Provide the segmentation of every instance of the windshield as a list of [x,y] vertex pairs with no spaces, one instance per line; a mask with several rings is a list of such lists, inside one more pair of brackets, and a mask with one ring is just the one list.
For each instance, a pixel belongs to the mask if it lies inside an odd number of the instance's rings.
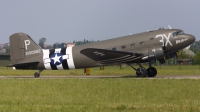
[[177,35],[185,34],[184,33],[183,31],[179,31],[178,33],[177,31]]
[[183,31],[180,31],[172,33],[173,37],[177,37],[175,36],[183,34],[185,33]]

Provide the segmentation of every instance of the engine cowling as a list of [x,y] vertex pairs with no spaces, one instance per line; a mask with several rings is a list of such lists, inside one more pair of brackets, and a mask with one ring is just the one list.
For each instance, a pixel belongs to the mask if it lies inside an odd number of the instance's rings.
[[158,60],[161,64],[165,63],[166,58],[167,59],[174,58],[172,57],[176,56],[176,52],[170,53],[168,53],[168,52],[164,50],[163,46],[158,44],[159,45],[153,45],[149,47],[142,51],[140,51],[144,54],[144,58],[143,56],[142,60],[147,60],[149,61],[154,60]]
[[147,48],[147,49],[142,51],[144,55],[145,56],[141,59],[146,60],[157,60],[163,58],[165,54],[164,53],[163,47],[160,45],[154,45]]
[[155,59],[159,59],[164,57],[162,56],[166,55],[164,53],[163,46],[157,45],[153,46],[154,48],[152,50],[153,53],[152,54],[154,55]]

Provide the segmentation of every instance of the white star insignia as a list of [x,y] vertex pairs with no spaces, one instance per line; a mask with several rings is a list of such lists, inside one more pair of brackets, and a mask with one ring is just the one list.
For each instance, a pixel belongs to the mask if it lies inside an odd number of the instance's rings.
[[59,60],[61,56],[57,56],[57,54],[54,56],[56,57],[50,58],[54,60],[54,64],[57,62],[61,63],[60,62],[60,60]]

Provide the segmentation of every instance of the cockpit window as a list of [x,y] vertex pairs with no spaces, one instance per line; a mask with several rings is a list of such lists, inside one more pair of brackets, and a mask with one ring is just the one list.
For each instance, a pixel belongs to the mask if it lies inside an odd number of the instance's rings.
[[178,33],[177,31],[177,35],[185,34],[184,33],[183,31],[179,31]]
[[175,36],[183,34],[185,33],[183,31],[180,31],[172,33],[173,37],[177,37]]
[[173,32],[175,33],[172,33],[173,37],[176,37],[177,36],[177,32]]

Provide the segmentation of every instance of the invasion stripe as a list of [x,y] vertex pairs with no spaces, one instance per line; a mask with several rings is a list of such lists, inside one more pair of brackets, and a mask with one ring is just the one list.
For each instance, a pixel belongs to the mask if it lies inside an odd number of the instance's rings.
[[50,54],[49,49],[43,49],[43,62],[46,70],[51,69],[50,63],[49,54],[49,52]]
[[[62,48],[54,49],[50,49],[52,50],[47,49],[43,49],[43,59],[44,65],[46,69],[56,70],[61,69],[75,69],[73,58],[72,51],[72,47],[67,47],[69,48],[65,48],[61,49]],[[58,65],[55,65],[51,63],[51,55],[56,54],[54,53],[58,53],[62,54],[62,63]]]
[[[65,69],[69,69],[69,67],[67,63],[67,59],[64,59],[62,62],[63,68]],[[62,56],[63,55],[67,55],[66,52],[66,48],[63,48],[61,51]]]
[[73,58],[72,51],[72,47],[67,47],[66,52],[66,54],[69,54],[69,58],[67,60],[68,65],[69,69],[75,69]]

